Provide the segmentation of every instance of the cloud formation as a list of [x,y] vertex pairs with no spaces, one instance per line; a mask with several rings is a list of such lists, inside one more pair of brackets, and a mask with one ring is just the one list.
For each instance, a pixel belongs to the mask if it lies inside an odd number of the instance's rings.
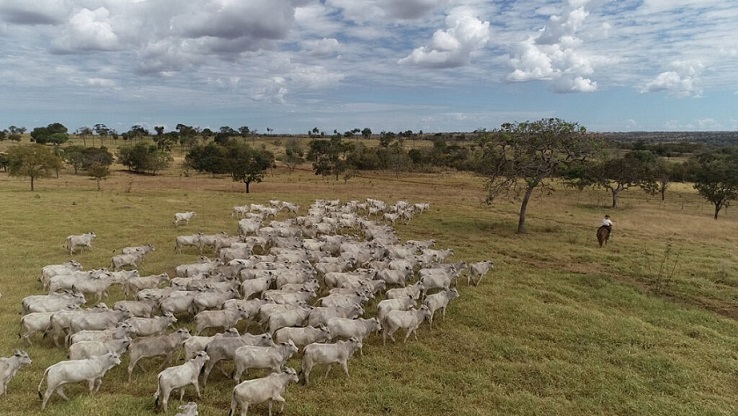
[[583,51],[584,41],[576,34],[581,30],[590,14],[585,8],[589,2],[588,0],[569,0],[562,14],[551,14],[546,25],[535,34],[513,45],[511,49],[509,64],[515,69],[507,75],[507,80],[511,82],[520,82],[541,80],[549,82],[551,90],[557,92],[595,92],[598,88],[598,84],[590,77],[595,73],[594,64],[597,59]]
[[485,47],[490,37],[490,22],[480,20],[472,9],[464,7],[458,7],[451,11],[445,20],[447,30],[437,30],[433,35],[429,43],[413,50],[411,54],[399,60],[398,63],[434,68],[449,68],[469,65],[471,56]]

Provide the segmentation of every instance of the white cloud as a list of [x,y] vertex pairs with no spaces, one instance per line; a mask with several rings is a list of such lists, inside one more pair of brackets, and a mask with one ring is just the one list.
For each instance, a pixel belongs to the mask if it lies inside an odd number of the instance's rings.
[[[568,10],[560,15],[555,14],[551,15],[546,25],[534,36],[530,36],[525,40],[511,46],[509,63],[513,70],[507,77],[507,81],[516,82],[539,80],[551,81],[551,89],[556,92],[592,92],[598,89],[597,82],[593,81],[590,77],[594,72],[595,63],[603,58],[591,56],[583,51],[584,41],[576,35],[584,26],[589,14],[585,7],[589,2],[588,0],[570,0]],[[605,23],[599,27],[609,30],[609,24]]]
[[333,38],[324,38],[320,40],[309,40],[304,42],[304,50],[309,54],[313,56],[322,57],[331,56],[339,52],[340,45],[337,39]]
[[672,95],[678,97],[701,96],[702,92],[700,76],[704,68],[700,62],[691,63],[687,62],[678,61],[671,64],[675,69],[671,71],[662,72],[654,79],[641,88],[641,92],[650,92],[667,91]]
[[490,22],[482,21],[477,17],[472,9],[459,7],[452,10],[446,18],[447,30],[437,30],[428,44],[415,49],[411,54],[399,60],[399,64],[409,64],[434,68],[444,68],[457,67],[469,64],[471,56],[485,47],[490,37]]
[[114,33],[113,26],[109,18],[110,16],[109,10],[101,7],[94,10],[83,8],[70,19],[62,35],[53,42],[54,46],[62,51],[68,51],[81,50],[88,51],[92,50],[105,51],[115,50],[120,48],[118,36]]

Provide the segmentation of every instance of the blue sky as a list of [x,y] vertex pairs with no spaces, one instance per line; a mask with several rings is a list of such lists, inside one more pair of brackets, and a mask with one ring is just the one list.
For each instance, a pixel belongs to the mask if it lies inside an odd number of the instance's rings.
[[261,132],[304,133],[314,127],[327,132],[369,127],[375,132],[408,130],[430,132],[494,129],[503,123],[557,117],[586,126],[591,131],[627,131],[738,130],[738,2],[731,0],[523,0],[515,1],[437,0],[0,0],[0,130],[14,124],[30,129],[59,121],[71,129],[102,123],[123,133],[133,125],[174,127],[180,123],[206,128],[248,126]]

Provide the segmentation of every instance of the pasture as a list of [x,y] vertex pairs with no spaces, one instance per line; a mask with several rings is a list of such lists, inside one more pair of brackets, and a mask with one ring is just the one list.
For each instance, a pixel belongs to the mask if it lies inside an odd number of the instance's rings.
[[[26,349],[34,363],[20,370],[0,400],[1,415],[154,415],[153,397],[159,360],[145,362],[146,372],[135,371],[132,383],[126,383],[127,357],[104,377],[99,393],[91,397],[83,384],[67,386],[68,403],[55,395],[42,413],[36,390],[45,367],[66,358],[66,352],[37,337],[29,348],[18,337],[21,298],[42,293],[38,278],[43,265],[65,262],[69,257],[63,246],[66,235],[95,231],[94,247],[74,256],[85,268],[108,267],[114,250],[129,245],[152,244],[156,247],[139,269],[142,275],[172,272],[176,265],[195,261],[198,255],[192,249],[176,255],[174,237],[199,231],[236,233],[236,220],[230,216],[232,206],[278,199],[300,203],[302,212],[314,199],[381,199],[391,204],[400,199],[431,204],[430,211],[415,217],[409,224],[395,226],[403,240],[435,238],[438,248],[453,248],[455,261],[494,260],[495,268],[476,288],[459,279],[460,298],[450,304],[445,323],[437,319],[431,331],[425,322],[418,331],[419,340],[384,346],[376,334],[365,340],[364,356],[349,360],[350,379],[335,367],[327,379],[316,369],[309,386],[291,385],[285,395],[287,415],[624,415],[726,415],[738,413],[738,324],[738,266],[734,257],[738,241],[738,216],[731,208],[712,221],[712,209],[687,185],[674,185],[664,202],[633,189],[622,194],[618,210],[610,210],[607,192],[562,190],[529,203],[526,235],[515,235],[518,203],[505,202],[485,207],[482,178],[449,172],[430,175],[365,173],[346,182],[325,181],[306,170],[289,174],[279,168],[245,195],[242,184],[201,175],[181,176],[175,167],[162,176],[138,176],[115,170],[98,193],[93,179],[63,173],[59,179],[40,179],[33,194],[27,180],[0,173],[0,293],[0,356],[9,356],[15,348]],[[234,382],[215,371],[198,402],[201,415],[226,415]],[[608,246],[599,249],[594,234],[603,214],[609,213],[616,224]],[[173,227],[174,212],[197,211],[189,226]],[[266,404],[250,407],[250,414],[267,415]],[[123,296],[116,288],[106,301],[110,305]],[[170,400],[169,414],[176,414],[177,400]],[[184,400],[196,400],[191,387]],[[298,369],[300,360],[293,358],[289,364]],[[193,328],[188,321],[176,325]]]

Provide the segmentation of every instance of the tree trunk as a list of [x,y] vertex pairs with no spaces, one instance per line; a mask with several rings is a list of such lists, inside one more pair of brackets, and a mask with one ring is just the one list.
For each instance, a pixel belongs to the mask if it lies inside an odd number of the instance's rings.
[[245,185],[246,192],[247,194],[250,193],[250,181],[244,181]]
[[715,220],[719,219],[718,218],[719,211],[721,210],[722,206],[721,204],[715,204],[714,217]]
[[33,192],[35,190],[34,187],[34,176],[29,177],[31,178],[31,191]]
[[612,189],[612,209],[617,208],[617,200],[619,191],[615,189]]
[[522,234],[526,232],[525,226],[525,222],[527,207],[529,200],[536,185],[534,184],[529,184],[527,188],[522,201],[519,215],[519,219],[517,231],[518,234]]
[[96,178],[97,186],[97,191],[100,191],[100,183],[101,179],[100,178]]

